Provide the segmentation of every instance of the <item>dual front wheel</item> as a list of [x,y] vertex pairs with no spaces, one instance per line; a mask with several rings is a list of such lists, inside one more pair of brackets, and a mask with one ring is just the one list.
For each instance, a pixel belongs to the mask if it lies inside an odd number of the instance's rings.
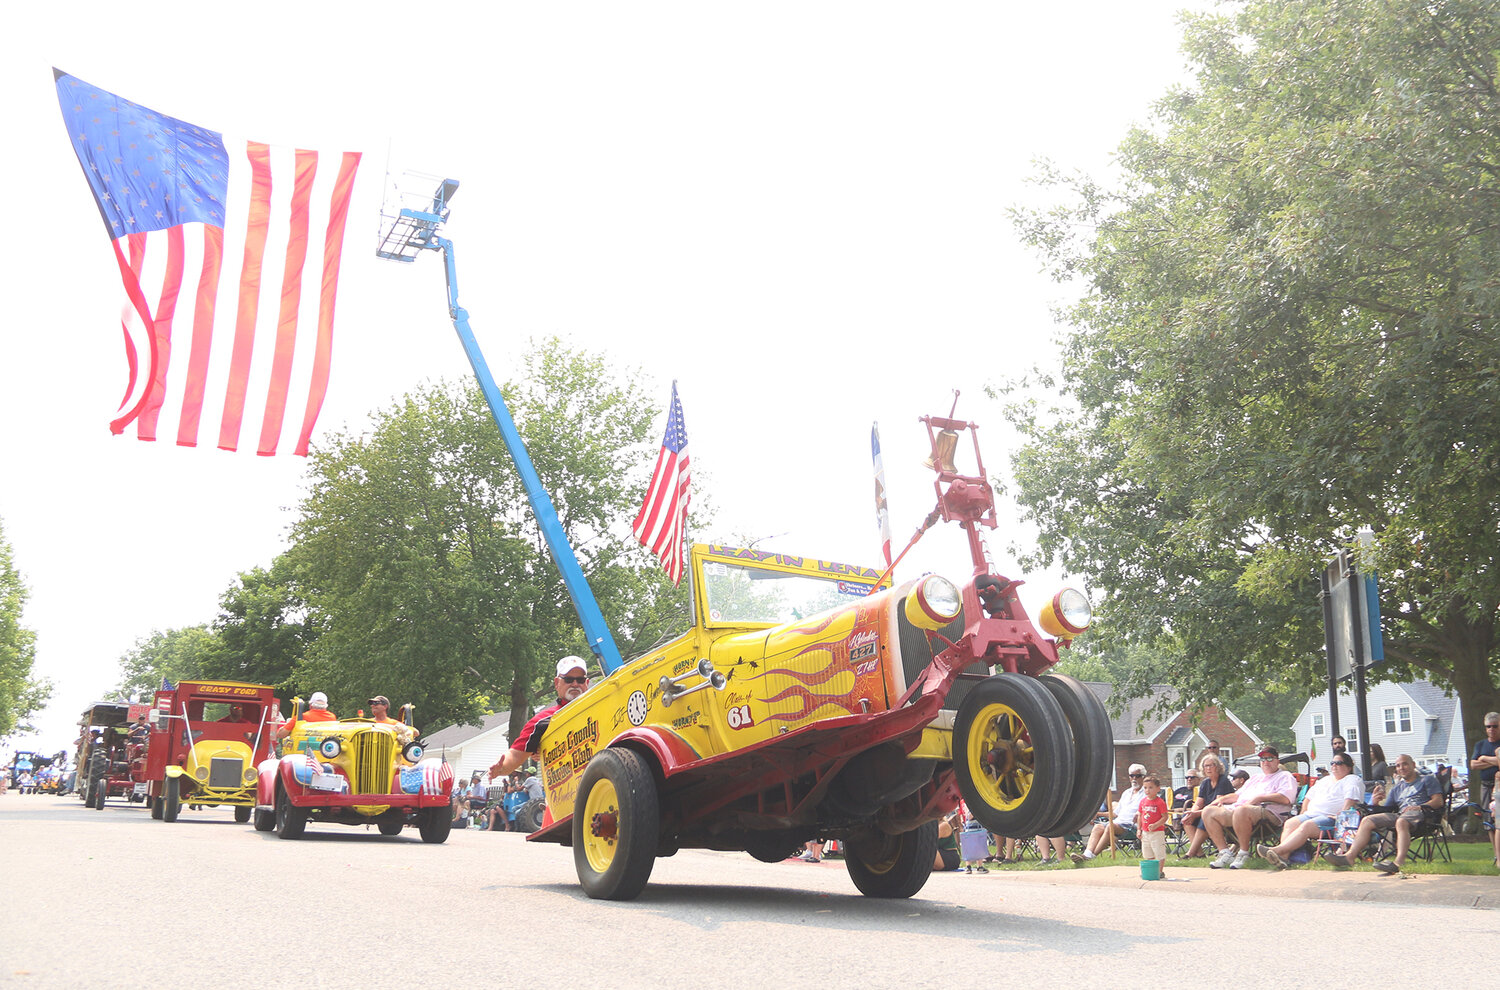
[[960,704],[954,723],[953,750],[957,782],[973,816],[988,830],[1007,837],[1067,835],[1085,826],[1104,799],[1112,772],[1112,731],[1102,705],[1089,689],[1076,679],[1057,674],[1037,678],[1004,672],[977,683]]

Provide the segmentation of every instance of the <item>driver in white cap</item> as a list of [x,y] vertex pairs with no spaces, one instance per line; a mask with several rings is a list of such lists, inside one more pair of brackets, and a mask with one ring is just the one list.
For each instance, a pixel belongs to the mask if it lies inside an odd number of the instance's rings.
[[492,780],[508,773],[524,764],[529,757],[539,751],[540,741],[553,714],[564,705],[582,695],[589,688],[589,677],[585,661],[577,656],[565,656],[557,662],[554,684],[557,702],[540,710],[525,724],[511,748],[503,757],[489,768],[488,777]]
[[[328,709],[328,700],[326,694],[320,691],[312,694],[308,702],[308,707],[300,716],[302,720],[310,722],[338,721],[338,717]],[[296,719],[286,720],[277,732],[277,738],[285,738],[291,734],[296,724]]]

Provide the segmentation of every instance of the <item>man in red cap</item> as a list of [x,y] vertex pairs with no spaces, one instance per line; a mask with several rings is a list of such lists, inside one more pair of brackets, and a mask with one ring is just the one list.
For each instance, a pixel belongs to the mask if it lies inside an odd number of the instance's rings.
[[[1208,865],[1214,869],[1240,869],[1249,858],[1253,831],[1263,820],[1278,828],[1293,809],[1298,787],[1295,776],[1281,768],[1277,749],[1266,744],[1259,751],[1259,772],[1250,775],[1245,784],[1234,792],[1218,797],[1202,810],[1202,823],[1214,843],[1221,851],[1219,857]],[[1235,843],[1228,842],[1226,828],[1233,828]]]

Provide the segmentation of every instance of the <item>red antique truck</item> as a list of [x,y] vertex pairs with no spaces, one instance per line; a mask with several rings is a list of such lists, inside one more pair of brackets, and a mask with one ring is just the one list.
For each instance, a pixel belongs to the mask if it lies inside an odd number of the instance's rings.
[[182,681],[174,689],[158,691],[149,716],[151,727],[145,752],[134,771],[138,782],[146,783],[153,818],[174,823],[184,804],[196,807],[233,806],[235,821],[247,822],[255,805],[257,765],[271,755],[273,729],[277,723],[278,702],[271,686],[225,681]]

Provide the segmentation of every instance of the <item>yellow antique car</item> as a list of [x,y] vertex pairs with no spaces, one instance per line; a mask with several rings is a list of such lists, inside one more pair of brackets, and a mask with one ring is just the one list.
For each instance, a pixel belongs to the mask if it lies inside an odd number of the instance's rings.
[[1085,825],[1103,800],[1112,771],[1112,738],[1104,708],[1083,683],[1047,672],[1058,660],[1058,648],[1087,628],[1089,601],[1071,588],[1055,594],[1034,626],[1015,592],[1020,583],[993,573],[975,530],[994,525],[993,497],[982,470],[962,475],[952,465],[953,437],[974,425],[930,416],[939,502],[932,515],[960,523],[970,535],[974,571],[961,582],[932,574],[894,586],[873,568],[720,545],[694,545],[688,555],[693,627],[676,640],[615,670],[553,716],[539,744],[549,818],[529,840],[571,844],[579,879],[590,897],[629,899],[645,887],[656,857],[689,847],[746,851],[767,862],[785,858],[810,838],[839,839],[855,886],[868,896],[910,897],[923,886],[933,866],[937,820],[963,798],[982,825],[1003,835],[1067,834]]
[[441,843],[447,839],[453,822],[450,801],[454,770],[444,759],[424,757],[425,748],[410,725],[411,706],[404,706],[402,723],[379,722],[359,717],[328,721],[309,721],[303,717],[302,698],[294,699],[292,730],[283,747],[283,755],[260,763],[254,821],[257,831],[275,831],[283,840],[301,837],[309,821],[357,825],[375,824],[382,835],[398,835],[405,826],[415,826],[424,842]]

